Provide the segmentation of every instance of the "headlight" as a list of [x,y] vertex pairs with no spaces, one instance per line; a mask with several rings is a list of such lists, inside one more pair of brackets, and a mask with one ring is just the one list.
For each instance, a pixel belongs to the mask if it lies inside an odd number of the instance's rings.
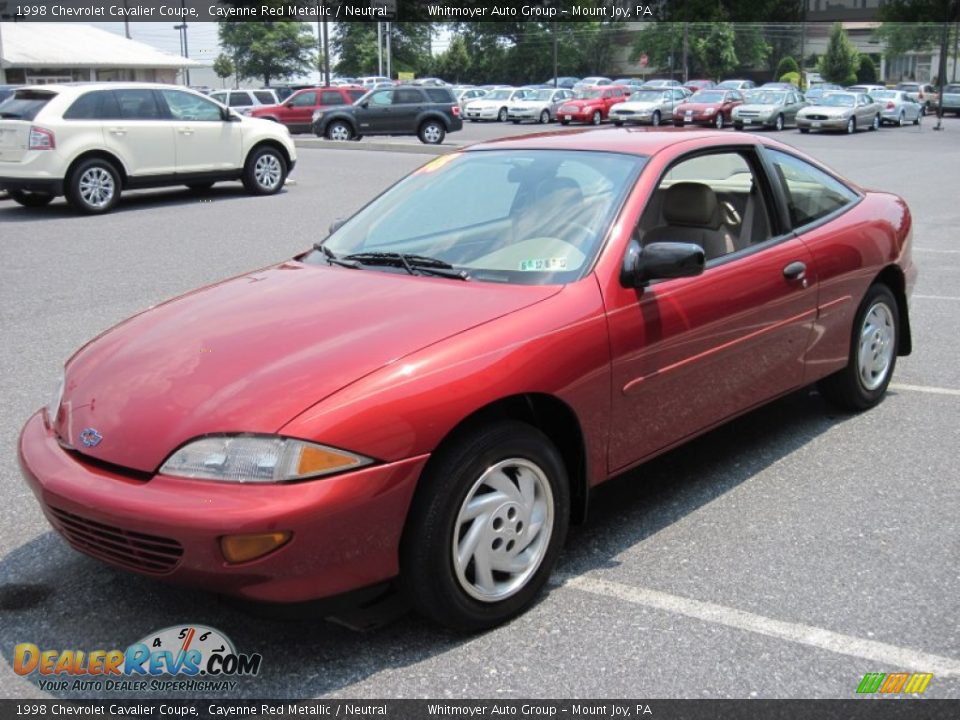
[[705,114],[712,114],[715,110],[716,109],[712,107],[708,107],[702,112]]
[[160,473],[173,476],[243,483],[275,483],[317,477],[372,464],[372,459],[345,451],[296,439],[265,435],[225,435],[206,437],[190,442],[173,453],[161,466]]
[[47,425],[52,428],[56,422],[63,396],[65,384],[64,372],[62,368],[53,396],[46,407]]

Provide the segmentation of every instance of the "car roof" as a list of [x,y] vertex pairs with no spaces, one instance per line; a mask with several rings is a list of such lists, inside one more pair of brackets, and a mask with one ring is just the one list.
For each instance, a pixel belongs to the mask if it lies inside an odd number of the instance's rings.
[[[721,131],[687,128],[624,128],[562,130],[489,140],[467,147],[466,151],[487,150],[571,150],[613,152],[643,156],[651,156],[673,144],[708,140],[729,139],[730,135]],[[742,136],[746,139],[744,144],[752,143],[775,144],[757,136]]]

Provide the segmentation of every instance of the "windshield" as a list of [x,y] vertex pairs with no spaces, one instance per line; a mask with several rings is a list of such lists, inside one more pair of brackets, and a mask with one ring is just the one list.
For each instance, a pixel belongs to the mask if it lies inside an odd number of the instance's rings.
[[689,102],[696,103],[720,103],[724,102],[725,95],[721,92],[709,91],[701,91],[694,94],[689,100]]
[[772,92],[766,91],[764,92],[749,96],[749,101],[751,104],[766,105],[776,105],[781,104],[784,100],[785,94],[781,92]]
[[629,96],[629,100],[633,102],[654,102],[658,101],[663,97],[663,93],[661,91],[647,90],[641,90],[633,93]]
[[484,99],[493,100],[498,100],[509,99],[512,92],[512,90],[501,89],[499,90],[495,90],[484,96]]
[[543,89],[538,91],[534,94],[525,99],[534,99],[540,101],[549,101],[553,97],[554,89]]
[[826,95],[820,100],[820,104],[824,106],[847,107],[854,107],[855,103],[855,96],[847,94],[834,93],[832,94]]
[[886,99],[898,99],[899,96],[897,91],[884,90],[882,91],[875,91],[871,93],[871,97],[875,98]]
[[588,90],[578,90],[575,94],[575,99],[591,99],[600,98],[602,91],[598,89],[592,89]]
[[[340,258],[355,253],[383,252],[413,254],[437,259],[469,274],[471,280],[524,284],[558,284],[578,279],[590,268],[616,212],[646,159],[638,156],[604,152],[545,150],[497,150],[459,153],[437,157],[382,194],[339,228],[322,244]],[[315,250],[304,261],[321,265],[327,261],[324,253]]]

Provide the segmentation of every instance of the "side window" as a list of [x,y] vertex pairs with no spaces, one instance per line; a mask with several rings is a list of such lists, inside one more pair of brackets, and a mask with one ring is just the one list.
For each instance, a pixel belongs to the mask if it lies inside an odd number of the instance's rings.
[[247,107],[255,104],[248,93],[235,91],[235,92],[230,93],[229,104],[230,107]]
[[115,90],[115,94],[119,107],[119,115],[120,119],[139,120],[156,120],[165,119],[158,105],[153,91],[144,89]]
[[276,100],[273,95],[270,91],[254,91],[254,95],[257,101],[258,101],[262,104],[269,105],[275,104]]
[[796,228],[815,221],[841,209],[855,201],[858,195],[833,177],[804,161],[782,152],[770,150],[769,154],[786,194],[792,225]]
[[226,104],[226,93],[222,92],[214,92],[216,93],[211,93],[209,97],[214,100],[221,103]]
[[81,96],[65,111],[63,118],[69,120],[111,119],[119,116],[112,90],[89,92]]
[[381,90],[372,94],[369,101],[371,105],[379,107],[391,105],[393,92],[392,90]]
[[289,107],[301,108],[302,107],[312,107],[318,104],[317,101],[317,93],[312,91],[303,93],[293,98],[289,104]]
[[320,105],[325,106],[340,105],[344,104],[344,100],[339,91],[323,91],[320,95]]
[[455,99],[451,95],[450,91],[445,88],[426,88],[425,91],[431,102],[438,103],[454,103]]
[[640,220],[638,233],[644,246],[653,242],[690,242],[700,245],[704,250],[707,261],[762,243],[772,237],[766,204],[751,165],[746,156],[738,152],[718,152],[682,160],[670,168],[661,180]]
[[423,97],[418,90],[410,88],[402,88],[394,91],[393,96],[393,105],[423,103]]
[[349,90],[348,94],[351,100],[354,102],[362,97],[366,94],[366,90],[357,89],[353,90]]
[[[223,120],[219,107],[205,98],[195,94],[174,90],[162,90],[161,92],[173,118],[177,120],[188,121],[203,121],[218,122]],[[232,93],[231,104],[233,104],[233,97]]]

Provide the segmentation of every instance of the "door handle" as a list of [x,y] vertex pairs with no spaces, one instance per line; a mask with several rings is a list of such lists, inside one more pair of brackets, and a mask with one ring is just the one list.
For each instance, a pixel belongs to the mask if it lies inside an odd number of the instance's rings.
[[801,280],[805,278],[806,265],[801,261],[795,261],[790,263],[783,268],[783,274],[786,279],[791,280]]
[[125,128],[119,127],[113,127],[108,129],[110,133],[116,135],[124,135],[128,132]]
[[193,130],[189,128],[179,128],[178,130],[180,134],[186,135],[190,135],[195,134]]

